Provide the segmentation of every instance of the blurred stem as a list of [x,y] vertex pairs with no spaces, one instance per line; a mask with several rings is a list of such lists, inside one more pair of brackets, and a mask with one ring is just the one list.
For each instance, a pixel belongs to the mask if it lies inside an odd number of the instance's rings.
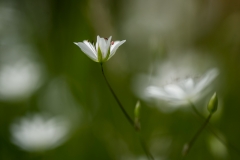
[[197,139],[201,133],[207,125],[210,120],[212,116],[212,114],[209,114],[209,115],[203,124],[196,133],[190,141],[190,142],[185,145],[183,151],[183,156],[186,156],[190,150]]
[[141,136],[140,132],[136,133],[138,134],[138,138],[142,147],[144,151],[147,156],[148,159],[150,160],[154,160],[154,158],[151,154],[147,147],[146,148],[146,143],[145,142]]
[[143,149],[145,153],[149,160],[154,160],[154,158],[146,146],[146,145],[143,139],[142,139],[139,130],[140,132],[140,128],[135,123],[131,117],[130,117],[126,111],[118,98],[113,90],[106,77],[104,72],[103,65],[104,64],[100,63],[103,76],[106,82],[108,87],[118,104],[124,115],[127,119],[129,123],[130,123],[137,133],[138,134],[138,138],[140,142],[141,146]]
[[199,113],[194,104],[190,101],[189,102],[189,103],[194,112],[201,118],[205,119],[205,117]]
[[[207,128],[206,128],[209,132],[213,134],[215,138],[217,138],[224,146],[228,148],[229,147],[234,150],[235,150],[235,151],[240,157],[240,150],[232,144],[228,142],[228,143],[222,138],[214,131],[214,127],[210,124],[212,123],[208,123]],[[197,109],[194,104],[190,101],[189,102],[189,103],[194,112],[201,118],[205,120],[205,118]]]

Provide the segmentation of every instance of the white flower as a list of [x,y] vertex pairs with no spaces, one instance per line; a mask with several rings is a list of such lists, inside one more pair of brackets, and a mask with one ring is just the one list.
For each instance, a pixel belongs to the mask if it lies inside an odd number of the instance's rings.
[[119,41],[111,41],[111,35],[108,39],[106,38],[102,38],[98,36],[97,37],[97,41],[95,46],[94,43],[90,43],[89,41],[85,40],[82,42],[73,42],[78,46],[79,46],[82,51],[90,58],[94,61],[97,62],[101,62],[99,63],[105,62],[111,58],[115,53],[119,46],[120,46],[127,40]]
[[43,151],[51,149],[56,147],[63,143],[66,139],[67,138],[67,134],[69,131],[69,127],[66,122],[61,119],[55,118],[50,118],[45,115],[40,114],[37,114],[29,116],[20,119],[20,121],[15,123],[11,125],[12,141],[15,144],[23,149],[27,151]]
[[3,66],[0,70],[0,89],[1,87],[0,94],[0,99],[5,100],[18,100],[23,99],[29,96],[40,86],[41,82],[41,71],[39,67],[37,65],[29,63],[24,63],[24,61],[22,62],[17,62],[16,64]]
[[36,59],[38,59],[35,54],[34,48],[25,44],[16,44],[12,46],[3,45],[4,50],[0,54],[0,99],[6,101],[17,101],[25,99],[32,95],[37,89],[41,86],[44,79],[44,69],[42,64]]
[[211,69],[203,76],[199,79],[200,78],[192,78],[190,77],[182,79],[177,79],[177,80],[170,84],[165,85],[161,87],[156,86],[152,85],[148,86],[145,90],[145,95],[150,98],[153,98],[167,101],[168,102],[175,105],[184,105],[189,103],[189,101],[195,101],[199,99],[204,96],[211,83],[216,77],[218,74],[218,70],[216,69]]

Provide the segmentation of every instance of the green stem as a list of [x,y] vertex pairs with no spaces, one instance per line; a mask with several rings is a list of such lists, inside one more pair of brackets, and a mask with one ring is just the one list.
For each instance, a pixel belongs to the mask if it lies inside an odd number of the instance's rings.
[[201,133],[207,125],[210,120],[212,116],[212,114],[209,114],[209,115],[206,120],[196,133],[190,141],[189,143],[184,146],[183,152],[183,156],[186,156],[190,150],[197,139]]
[[109,89],[114,97],[120,108],[124,114],[130,124],[134,127],[135,127],[134,121],[132,119],[128,114],[126,111],[118,98],[110,85],[105,75],[102,64],[101,62],[101,68],[103,76],[106,82]]
[[103,76],[106,82],[108,87],[118,104],[120,108],[124,114],[124,115],[127,119],[130,124],[132,125],[136,132],[138,132],[138,138],[143,149],[149,160],[154,160],[154,159],[150,152],[147,148],[145,143],[141,137],[139,132],[137,131],[139,131],[139,127],[137,127],[137,126],[133,120],[128,114],[126,111],[118,98],[115,93],[108,81],[105,75],[103,68],[103,64],[101,62],[100,65],[101,63],[101,68]]
[[191,107],[196,114],[201,118],[205,119],[205,117],[199,113],[194,104],[190,101],[189,102]]
[[146,143],[145,142],[142,138],[139,132],[138,133],[138,138],[142,147],[144,151],[147,156],[148,159],[150,160],[154,160],[154,158],[151,154],[147,147],[146,148]]
[[[212,123],[208,123],[208,125],[206,129],[216,137],[214,138],[217,138],[222,144],[228,148],[229,147],[234,150],[235,150],[235,151],[240,157],[240,150],[234,145],[228,142],[228,143],[222,138],[214,131],[214,127],[210,124]],[[189,102],[189,103],[194,112],[201,118],[204,119],[206,118],[202,115],[201,114],[196,108],[194,104],[190,101]]]

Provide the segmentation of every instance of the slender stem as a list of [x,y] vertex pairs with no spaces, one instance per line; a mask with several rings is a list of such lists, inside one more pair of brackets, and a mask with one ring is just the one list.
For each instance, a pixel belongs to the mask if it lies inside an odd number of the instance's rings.
[[138,136],[140,143],[142,147],[148,158],[148,159],[153,160],[154,160],[154,158],[151,154],[147,147],[146,148],[146,143],[145,142],[142,138],[139,132]]
[[[208,123],[208,125],[206,129],[216,137],[224,146],[232,148],[238,155],[240,155],[240,151],[237,147],[232,144],[228,142],[228,143],[222,138],[214,131],[214,127],[210,124],[212,123]],[[204,119],[206,118],[202,115],[201,114],[196,108],[194,104],[190,101],[189,102],[189,103],[194,112],[201,118]]]
[[107,85],[111,92],[118,104],[120,108],[129,122],[133,127],[135,126],[134,122],[131,117],[130,117],[126,111],[118,98],[110,85],[104,73],[103,67],[101,62],[101,68],[103,76],[107,84]]
[[199,113],[194,104],[190,101],[189,102],[191,107],[196,114],[200,117],[204,119],[205,119],[205,117]]
[[212,116],[212,114],[209,114],[209,115],[206,120],[196,133],[187,145],[186,144],[183,150],[183,155],[186,156],[189,151],[192,147],[195,142],[201,133],[207,125]]
[[154,158],[146,146],[145,142],[144,141],[141,137],[140,135],[139,128],[135,123],[131,117],[130,117],[126,111],[118,98],[113,90],[106,77],[103,69],[103,65],[101,62],[101,68],[103,76],[107,84],[107,85],[111,92],[118,104],[120,108],[124,114],[128,121],[133,127],[138,134],[138,138],[143,149],[149,160],[154,160]]

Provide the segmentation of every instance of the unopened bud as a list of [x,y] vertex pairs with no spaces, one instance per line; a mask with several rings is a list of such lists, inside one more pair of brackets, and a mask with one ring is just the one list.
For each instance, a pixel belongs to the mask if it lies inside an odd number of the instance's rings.
[[135,118],[138,118],[139,120],[140,116],[140,109],[141,105],[140,101],[137,101],[136,105],[135,106],[134,114]]
[[134,116],[135,120],[134,118],[135,124],[135,128],[138,130],[140,130],[141,126],[140,128],[140,111],[141,105],[140,101],[137,101],[137,102],[135,106],[134,112]]
[[187,144],[189,143],[185,144],[182,151],[182,155],[185,156],[186,156],[189,150],[189,144]]
[[218,105],[218,100],[216,92],[215,92],[211,98],[209,102],[207,108],[208,106],[208,112],[209,110],[210,114],[214,113],[217,109]]

